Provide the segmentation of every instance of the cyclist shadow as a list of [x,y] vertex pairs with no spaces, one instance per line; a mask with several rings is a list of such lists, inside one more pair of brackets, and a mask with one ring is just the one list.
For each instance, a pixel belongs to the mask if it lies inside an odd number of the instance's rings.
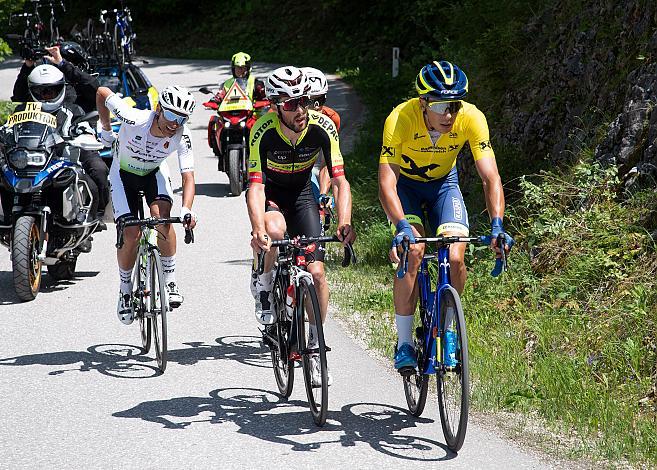
[[[230,187],[228,183],[196,183],[195,188],[195,196],[205,196],[217,198],[224,198],[231,197]],[[176,188],[173,193],[182,193],[182,188]]]
[[262,344],[261,338],[253,336],[232,335],[234,336],[228,336],[220,337],[215,340],[217,344],[207,344],[200,342],[188,342],[183,344],[190,346],[189,348],[170,350],[168,353],[168,361],[177,363],[181,365],[193,365],[199,362],[209,360],[219,360],[223,359],[236,361],[249,366],[264,368],[271,368],[269,349]]
[[417,461],[437,461],[453,459],[456,454],[448,450],[446,446],[431,439],[405,434],[394,434],[415,427],[420,423],[433,423],[431,419],[411,417],[404,409],[388,405],[373,403],[357,403],[343,406],[341,410],[330,412],[326,425],[320,428],[313,423],[305,401],[285,399],[270,391],[251,388],[225,388],[211,391],[208,397],[185,397],[143,402],[130,409],[113,413],[112,416],[122,418],[135,418],[159,424],[168,429],[184,429],[195,423],[209,423],[213,424],[230,423],[238,426],[237,432],[289,447],[293,451],[305,451],[316,450],[322,446],[339,444],[344,447],[351,447],[363,442],[377,451],[399,459]]
[[156,366],[145,363],[155,361],[153,359],[144,355],[141,349],[135,346],[123,344],[101,344],[89,347],[86,351],[63,351],[28,355],[5,358],[0,358],[0,366],[29,366],[33,365],[56,366],[63,366],[49,372],[48,375],[59,375],[71,371],[84,372],[95,371],[107,376],[119,378],[142,379],[156,376],[160,374]]

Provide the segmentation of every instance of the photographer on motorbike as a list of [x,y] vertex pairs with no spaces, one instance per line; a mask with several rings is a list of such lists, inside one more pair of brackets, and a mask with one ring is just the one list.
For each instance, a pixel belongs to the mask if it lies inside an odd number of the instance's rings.
[[[34,71],[44,66],[35,67],[36,61],[26,58],[14,85],[12,101],[19,102],[39,101],[32,92],[32,88],[58,84],[60,74],[61,80],[66,82],[61,102],[71,115],[72,119],[96,110],[96,91],[99,85],[98,80],[94,77],[80,69],[86,62],[86,54],[82,48],[75,43],[70,42],[55,46],[45,49],[50,54],[42,57],[53,65],[46,66],[57,71],[55,74],[51,69],[47,74],[39,73],[33,75]],[[109,199],[108,169],[97,151],[89,151],[83,150],[80,154],[79,162],[84,170],[93,179],[95,192],[94,199],[98,201],[98,218],[102,218]],[[99,226],[101,230],[106,227],[102,220]],[[63,137],[68,136],[68,130],[64,129]],[[60,108],[49,111],[43,107],[44,111],[53,112]],[[95,126],[94,120],[91,127]]]
[[223,83],[222,88],[215,96],[203,105],[216,110],[228,91],[233,85],[235,81],[250,100],[254,102],[266,99],[264,82],[251,75],[251,58],[249,54],[242,52],[238,52],[232,56],[231,63],[231,70],[233,77],[227,80]]

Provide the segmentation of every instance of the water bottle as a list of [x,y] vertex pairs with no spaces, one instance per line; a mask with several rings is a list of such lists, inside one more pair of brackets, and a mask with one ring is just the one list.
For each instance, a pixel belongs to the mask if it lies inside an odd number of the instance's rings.
[[292,319],[294,311],[295,301],[294,297],[295,293],[294,285],[290,284],[287,288],[286,293],[286,301],[285,299],[286,312],[288,320]]
[[456,355],[457,337],[457,332],[451,329],[447,329],[444,333],[443,351],[444,359],[444,365],[449,368],[456,367],[457,363]]

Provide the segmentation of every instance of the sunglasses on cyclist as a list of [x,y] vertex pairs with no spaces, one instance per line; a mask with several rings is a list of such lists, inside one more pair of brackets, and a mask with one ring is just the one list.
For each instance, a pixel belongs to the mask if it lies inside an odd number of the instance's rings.
[[184,125],[188,120],[190,116],[183,116],[167,109],[162,107],[162,112],[164,119],[170,122],[174,122],[180,126]]
[[305,95],[298,98],[290,98],[279,102],[278,105],[281,106],[284,111],[296,111],[299,106],[303,108],[307,108],[313,105],[313,101],[307,96]]
[[427,106],[432,112],[439,114],[445,114],[449,110],[451,114],[455,114],[461,109],[462,105],[462,101],[439,101],[441,102],[426,100]]

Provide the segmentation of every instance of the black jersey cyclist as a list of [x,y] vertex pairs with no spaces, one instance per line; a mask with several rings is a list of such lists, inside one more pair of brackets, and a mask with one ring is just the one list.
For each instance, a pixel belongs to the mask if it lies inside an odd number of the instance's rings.
[[[261,117],[252,128],[250,136],[249,185],[247,203],[252,229],[251,245],[256,252],[266,251],[264,273],[252,282],[256,303],[256,318],[262,324],[272,324],[277,320],[272,305],[272,288],[276,250],[271,248],[271,240],[283,238],[286,232],[291,236],[320,236],[321,228],[318,216],[318,205],[312,193],[311,172],[320,152],[323,153],[336,196],[338,225],[337,236],[346,244],[356,239],[351,224],[351,190],[345,176],[337,129],[329,117],[308,109],[312,104],[309,96],[310,86],[307,78],[299,68],[286,66],[275,70],[267,77],[266,92],[274,111]],[[320,305],[322,323],[326,317],[329,293],[324,270],[324,246],[317,246],[315,251],[307,254],[308,271],[312,274]],[[309,319],[310,343],[318,341],[314,319]]]

